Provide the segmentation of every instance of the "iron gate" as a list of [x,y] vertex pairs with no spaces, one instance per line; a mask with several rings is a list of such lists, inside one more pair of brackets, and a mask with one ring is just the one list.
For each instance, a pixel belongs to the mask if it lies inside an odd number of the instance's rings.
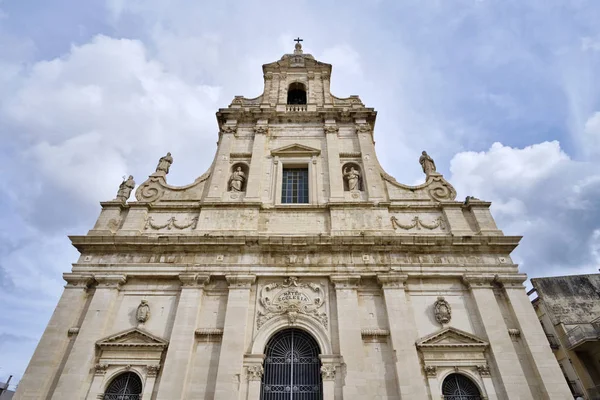
[[264,371],[261,388],[261,400],[322,400],[322,382],[320,370],[321,364],[319,357],[319,347],[315,340],[307,333],[298,329],[286,329],[275,334],[268,343],[266,347],[266,354]]
[[445,400],[481,400],[480,392],[476,385],[468,378],[460,374],[452,374],[445,378],[442,388],[443,395]]

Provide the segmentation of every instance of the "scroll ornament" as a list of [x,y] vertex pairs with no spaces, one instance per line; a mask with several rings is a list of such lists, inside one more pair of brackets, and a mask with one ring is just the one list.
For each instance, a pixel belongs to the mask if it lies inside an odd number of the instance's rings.
[[153,202],[161,198],[164,193],[164,189],[161,183],[165,183],[163,176],[156,176],[152,175],[148,180],[138,187],[135,194],[136,199],[141,202]]
[[257,327],[259,329],[269,320],[277,316],[286,315],[290,324],[295,324],[299,314],[310,316],[318,320],[323,326],[327,327],[328,321],[327,315],[324,311],[324,292],[321,286],[317,284],[309,282],[305,283],[298,282],[297,277],[290,277],[281,283],[273,283],[265,285],[260,291],[259,304],[261,307],[257,314]]
[[412,220],[412,223],[407,225],[400,223],[396,217],[392,215],[391,220],[393,229],[400,228],[406,230],[410,230],[414,228],[418,230],[422,228],[429,229],[427,230],[432,230],[439,227],[441,230],[445,230],[446,228],[445,222],[441,216],[436,218],[432,223],[428,224],[422,221],[419,216],[415,216]]

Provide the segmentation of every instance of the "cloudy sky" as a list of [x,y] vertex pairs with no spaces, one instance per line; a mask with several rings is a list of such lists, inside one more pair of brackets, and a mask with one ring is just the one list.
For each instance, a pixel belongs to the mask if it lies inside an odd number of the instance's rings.
[[293,49],[292,37],[304,37],[304,50],[333,65],[332,92],[341,97],[357,94],[379,113],[375,134],[381,164],[402,183],[415,184],[423,179],[417,157],[424,148],[435,158],[438,168],[457,189],[460,198],[471,195],[494,202],[493,213],[505,233],[525,236],[514,257],[531,277],[596,272],[600,262],[600,31],[600,3],[596,0],[387,0],[304,1],[90,0],[0,0],[0,310],[0,381],[12,373],[19,380],[62,291],[62,275],[78,257],[66,234],[86,234],[99,214],[99,201],[113,198],[123,175],[132,173],[140,183],[152,172],[159,157],[171,150],[175,159],[169,178],[172,184],[186,184],[202,174],[211,163],[217,138],[216,109],[228,105],[234,95],[259,96],[262,86],[261,64],[274,61]]

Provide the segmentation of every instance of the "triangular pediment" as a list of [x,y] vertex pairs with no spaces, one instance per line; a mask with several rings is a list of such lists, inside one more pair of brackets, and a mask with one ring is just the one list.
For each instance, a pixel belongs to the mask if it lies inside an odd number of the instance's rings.
[[482,349],[488,346],[488,343],[474,335],[452,327],[448,327],[425,337],[417,341],[417,347],[423,349],[433,349],[438,348],[442,349],[455,348],[471,348]]
[[167,347],[168,342],[141,329],[137,328],[133,328],[128,330],[112,335],[97,342],[97,346],[102,347],[154,347],[163,348]]
[[272,156],[313,156],[319,155],[321,151],[318,149],[296,143],[276,149],[271,151]]

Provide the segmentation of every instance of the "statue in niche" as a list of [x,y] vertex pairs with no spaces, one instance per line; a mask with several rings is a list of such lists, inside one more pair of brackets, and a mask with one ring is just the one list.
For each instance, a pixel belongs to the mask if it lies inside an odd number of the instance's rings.
[[164,172],[164,174],[168,174],[169,170],[170,167],[173,162],[173,159],[170,152],[168,152],[165,156],[161,157],[158,164],[156,168],[156,172]]
[[130,176],[126,179],[120,184],[116,198],[116,200],[125,203],[128,199],[129,198],[132,191],[135,187],[135,183],[134,179],[132,175],[128,175]]
[[147,300],[141,300],[141,302],[137,309],[136,313],[136,317],[137,321],[141,323],[145,323],[149,318],[150,314],[150,308],[148,304]]
[[229,190],[235,192],[242,192],[244,187],[244,183],[246,179],[246,177],[240,166],[237,166],[230,176],[229,181]]
[[436,321],[442,325],[450,323],[451,318],[451,308],[449,303],[442,297],[438,297],[434,305],[434,312]]
[[428,178],[431,174],[436,173],[436,168],[434,160],[428,155],[426,151],[422,151],[422,155],[420,156],[419,161],[422,167],[423,171],[426,175]]
[[350,166],[350,168],[345,168],[344,171],[344,176],[347,181],[349,191],[359,191],[360,189],[359,185],[360,181],[360,173],[353,167],[355,166]]

